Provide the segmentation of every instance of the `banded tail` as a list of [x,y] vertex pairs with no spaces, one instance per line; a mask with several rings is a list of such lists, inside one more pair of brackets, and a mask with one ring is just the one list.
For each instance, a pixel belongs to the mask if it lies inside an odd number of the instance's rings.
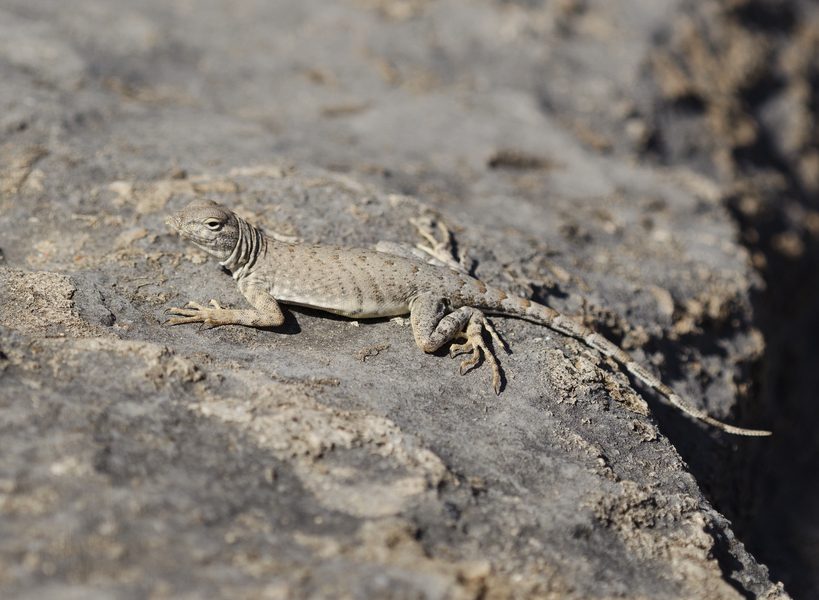
[[686,414],[731,434],[746,436],[769,436],[773,432],[762,430],[755,430],[736,427],[726,424],[714,419],[704,412],[692,406],[655,376],[649,372],[631,356],[609,340],[572,319],[544,305],[534,303],[524,298],[508,297],[501,291],[491,290],[487,304],[493,304],[485,307],[486,312],[491,313],[511,315],[543,325],[557,332],[579,340],[621,364],[624,368],[643,383],[667,398],[670,403]]

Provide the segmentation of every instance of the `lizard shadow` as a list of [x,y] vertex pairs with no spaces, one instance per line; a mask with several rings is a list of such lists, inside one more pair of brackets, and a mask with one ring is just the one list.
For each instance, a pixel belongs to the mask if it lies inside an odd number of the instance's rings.
[[[295,319],[295,315],[297,314],[323,321],[348,322],[360,321],[367,323],[386,323],[390,321],[392,317],[384,317],[366,318],[358,319],[337,314],[318,309],[297,305],[282,303],[286,317],[286,324],[288,317]],[[295,313],[289,315],[287,313]]]
[[[282,326],[265,328],[261,327],[257,329],[273,331],[279,333],[294,334],[302,331],[294,315],[298,314],[324,321],[347,322],[359,321],[364,323],[373,325],[389,323],[394,317],[371,317],[359,319],[338,315],[321,310],[297,305],[283,304],[285,317],[285,322]],[[433,352],[427,353],[437,357],[450,357],[450,347],[459,342],[456,338]],[[497,332],[505,351],[501,355],[512,355],[513,351],[502,335]],[[484,338],[492,353],[498,356],[497,346],[488,334]],[[481,356],[477,362],[463,373],[478,369],[486,362],[482,351]],[[463,352],[452,355],[453,360],[470,352]],[[502,390],[505,383],[502,367],[498,365],[501,372]],[[408,319],[408,314],[402,317]]]
[[358,321],[367,324],[382,324],[389,323],[393,317],[381,317],[357,319],[353,317],[348,317],[324,311],[324,310],[297,305],[293,305],[282,303],[282,311],[285,316],[285,322],[281,325],[277,327],[257,328],[261,330],[274,332],[278,334],[294,335],[302,332],[302,329],[297,319],[299,316],[324,322],[331,321],[338,323],[349,323]]
[[[730,522],[734,522],[748,511],[748,500],[743,491],[752,476],[747,458],[752,455],[751,449],[753,444],[758,444],[758,438],[739,437],[703,424],[683,414],[654,390],[644,385],[631,374],[621,369],[629,379],[633,388],[644,398],[659,429],[677,451],[702,492],[715,509],[726,516]],[[730,549],[737,542],[728,540],[719,527],[712,524],[705,529],[714,542],[712,553],[726,582],[745,598],[755,597],[741,583],[745,566]],[[699,344],[658,339],[655,346],[649,342],[648,347],[660,347],[666,357],[675,357],[675,361],[668,361],[663,372],[663,379],[669,383],[686,380],[683,369],[686,354],[684,349],[693,347],[702,348]],[[613,369],[603,361],[600,367],[607,371]],[[703,347],[711,347],[715,339],[711,339]],[[735,419],[737,426],[745,425]],[[737,531],[737,536],[742,537],[742,531]]]
[[[258,328],[264,330],[292,335],[302,331],[296,320],[294,313],[321,320],[349,323],[357,319],[334,314],[317,309],[295,305],[288,305],[284,304],[285,324],[275,328]],[[470,351],[450,355],[450,349],[453,344],[458,344],[459,340],[455,339],[436,350],[427,354],[437,357],[450,358],[462,361],[469,357]],[[479,370],[486,363],[486,357],[482,351],[478,360],[467,368],[462,371],[462,375]],[[377,317],[373,318],[360,319],[363,323],[376,325],[390,322],[395,317]],[[499,381],[498,394],[506,388],[507,382],[503,367],[498,359]],[[493,354],[497,357],[499,348],[487,333],[484,339]],[[514,353],[502,336],[498,334],[505,351],[502,355],[510,355]],[[419,348],[415,348],[420,353],[424,352]]]
[[526,297],[532,301],[546,306],[550,306],[550,300],[555,299],[565,299],[569,298],[570,294],[562,289],[559,283],[555,282],[549,283],[529,282],[528,286],[531,291],[531,295]]
[[[674,339],[663,336],[652,336],[642,348],[647,355],[658,353],[664,357],[664,363],[659,374],[663,381],[682,392],[680,385],[691,382],[695,395],[706,398],[711,397],[717,407],[720,400],[732,403],[733,407],[728,420],[731,424],[742,427],[753,427],[759,423],[753,419],[753,391],[743,395],[735,389],[731,398],[725,397],[724,384],[719,381],[724,369],[709,372],[708,363],[726,366],[738,386],[744,382],[754,383],[759,369],[759,359],[747,356],[741,349],[742,339],[753,331],[754,324],[740,307],[731,307],[720,319],[703,319],[693,330]],[[701,424],[683,415],[655,391],[643,385],[621,367],[620,371],[628,376],[633,386],[646,400],[661,430],[673,444],[714,506],[733,520],[747,511],[747,499],[743,500],[743,493],[752,477],[748,470],[747,457],[756,441],[752,438],[739,437]],[[617,344],[621,344],[622,333],[601,325],[595,329]],[[700,363],[707,367],[692,375],[691,362]],[[721,456],[725,460],[715,461],[715,456]]]

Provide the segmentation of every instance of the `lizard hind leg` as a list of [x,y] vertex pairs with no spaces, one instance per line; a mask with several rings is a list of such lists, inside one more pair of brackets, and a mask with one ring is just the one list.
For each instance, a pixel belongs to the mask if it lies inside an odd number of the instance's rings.
[[482,353],[493,370],[493,385],[495,392],[499,394],[501,377],[499,366],[492,351],[486,344],[483,338],[483,329],[489,331],[496,343],[506,349],[494,329],[481,311],[471,307],[465,306],[448,313],[442,300],[429,295],[421,295],[411,304],[411,321],[417,345],[426,352],[434,352],[447,343],[459,337],[466,338],[465,344],[453,344],[450,354],[462,352],[471,352],[472,356],[461,364],[462,374],[478,362]]
[[483,313],[474,309],[466,329],[459,334],[467,340],[462,344],[451,344],[450,351],[451,357],[464,352],[471,352],[471,357],[462,361],[459,369],[462,375],[476,364],[482,354],[493,370],[493,388],[497,396],[500,391],[500,369],[493,351],[487,346],[483,336],[484,328],[489,332],[496,344],[506,349],[496,332]]

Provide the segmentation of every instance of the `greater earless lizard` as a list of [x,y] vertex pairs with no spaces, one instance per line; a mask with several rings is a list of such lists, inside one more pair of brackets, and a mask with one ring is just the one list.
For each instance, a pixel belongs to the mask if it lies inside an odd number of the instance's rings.
[[433,352],[457,338],[465,338],[465,344],[451,344],[450,353],[471,352],[471,357],[461,363],[461,374],[477,363],[482,353],[493,370],[493,388],[499,393],[500,373],[495,356],[483,339],[483,330],[488,331],[498,345],[505,348],[485,314],[512,316],[545,326],[559,333],[578,339],[624,366],[632,375],[664,396],[684,413],[733,434],[752,436],[771,435],[767,431],[743,429],[722,423],[690,405],[620,348],[597,333],[548,307],[520,297],[510,296],[451,266],[437,266],[413,256],[402,256],[374,250],[281,242],[268,237],[229,210],[210,200],[196,200],[166,220],[182,236],[218,259],[230,271],[253,309],[224,309],[213,299],[210,308],[191,301],[182,308],[167,309],[174,316],[167,321],[173,324],[199,322],[212,325],[236,324],[252,327],[275,327],[283,324],[284,318],[279,303],[299,305],[358,319],[409,315],[416,343],[424,352]]

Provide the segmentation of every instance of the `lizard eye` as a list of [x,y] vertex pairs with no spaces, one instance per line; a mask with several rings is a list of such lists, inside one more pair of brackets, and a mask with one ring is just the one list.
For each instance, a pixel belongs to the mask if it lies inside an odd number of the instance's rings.
[[218,231],[222,226],[222,222],[217,219],[209,219],[204,222],[205,226],[214,231]]

